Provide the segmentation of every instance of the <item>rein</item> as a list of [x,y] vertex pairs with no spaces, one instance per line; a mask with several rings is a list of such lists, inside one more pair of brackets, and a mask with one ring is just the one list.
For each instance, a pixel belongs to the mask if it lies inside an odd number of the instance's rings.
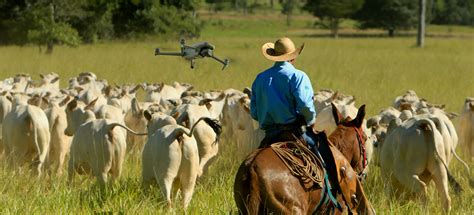
[[363,172],[367,166],[367,159],[365,147],[365,143],[361,140],[363,140],[362,134],[362,130],[355,127],[354,126],[354,131],[355,129],[357,135],[356,136],[358,141],[360,154],[359,159],[362,158],[362,164],[360,165],[361,167],[361,172],[357,175],[359,175],[359,177],[363,176]]

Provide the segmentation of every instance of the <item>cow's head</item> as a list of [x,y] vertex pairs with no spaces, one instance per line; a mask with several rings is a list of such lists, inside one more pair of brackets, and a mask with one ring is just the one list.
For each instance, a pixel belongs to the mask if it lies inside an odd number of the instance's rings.
[[78,127],[84,123],[88,122],[95,119],[95,116],[93,112],[82,104],[83,103],[79,102],[75,99],[73,100],[67,104],[66,109],[67,122],[68,124],[66,129],[65,130],[65,134],[69,136],[73,136]]
[[172,117],[168,115],[161,112],[155,112],[148,110],[143,111],[143,113],[146,120],[148,121],[147,126],[148,134],[151,135],[157,130],[161,128],[166,125],[176,125],[177,121]]

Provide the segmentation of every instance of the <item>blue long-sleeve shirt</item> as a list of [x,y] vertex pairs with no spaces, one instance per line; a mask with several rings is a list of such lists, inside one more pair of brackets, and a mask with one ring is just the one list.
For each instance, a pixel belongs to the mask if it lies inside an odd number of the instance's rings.
[[252,92],[250,109],[252,118],[258,121],[261,129],[266,130],[276,125],[290,124],[296,121],[298,115],[303,116],[308,126],[314,122],[316,114],[313,102],[313,94],[314,94],[310,80],[305,73],[295,68],[291,63],[285,62],[276,62],[274,66],[259,74],[252,85]]

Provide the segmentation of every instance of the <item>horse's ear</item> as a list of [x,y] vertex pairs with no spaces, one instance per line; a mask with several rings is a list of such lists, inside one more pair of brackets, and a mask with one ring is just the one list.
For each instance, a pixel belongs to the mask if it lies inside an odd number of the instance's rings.
[[352,121],[357,128],[360,128],[361,127],[366,113],[365,110],[365,104],[361,106],[358,111],[356,118]]
[[339,112],[337,108],[334,104],[335,103],[331,103],[333,116],[335,121],[336,125],[338,125],[343,121],[343,117],[341,113]]

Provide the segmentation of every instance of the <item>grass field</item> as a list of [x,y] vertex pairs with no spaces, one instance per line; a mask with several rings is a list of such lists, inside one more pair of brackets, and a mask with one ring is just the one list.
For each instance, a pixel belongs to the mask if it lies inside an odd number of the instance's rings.
[[[236,88],[241,89],[251,84],[257,73],[270,66],[271,62],[265,60],[260,52],[260,47],[264,43],[285,35],[291,36],[297,44],[305,43],[305,50],[298,59],[297,66],[309,75],[315,90],[331,88],[356,96],[358,105],[367,104],[368,116],[376,114],[380,109],[391,105],[394,98],[409,89],[415,90],[419,95],[434,103],[446,104],[448,111],[459,112],[466,96],[474,96],[474,29],[464,27],[453,27],[449,33],[455,36],[450,38],[430,37],[426,38],[426,47],[422,49],[414,47],[415,37],[340,38],[336,40],[325,37],[311,37],[319,32],[328,33],[324,30],[308,28],[312,21],[307,17],[298,17],[293,27],[284,27],[284,17],[259,17],[255,20],[230,17],[208,22],[200,40],[208,40],[218,47],[214,54],[231,59],[231,64],[225,71],[220,71],[220,65],[211,60],[197,61],[196,70],[189,69],[189,63],[177,58],[152,56],[156,47],[171,51],[179,49],[177,41],[154,40],[135,42],[110,42],[92,45],[82,45],[76,48],[56,47],[53,54],[49,56],[40,54],[37,47],[31,46],[18,47],[12,46],[0,47],[0,80],[18,73],[28,73],[37,78],[39,73],[54,72],[61,74],[63,87],[67,83],[67,79],[84,71],[91,71],[112,83],[170,82],[175,81],[192,83],[199,90]],[[128,155],[123,176],[105,193],[100,193],[92,179],[84,178],[72,186],[67,186],[66,177],[33,179],[20,172],[13,173],[0,164],[0,213],[25,214],[79,213],[84,214],[107,212],[133,214],[159,214],[164,212],[158,192],[143,194],[140,188],[141,169],[139,154]],[[222,144],[225,148],[212,165],[209,174],[200,180],[188,212],[192,214],[227,214],[236,210],[232,192],[234,176],[241,159],[234,156],[235,147],[230,140],[223,140]],[[365,189],[379,214],[440,214],[441,208],[433,184],[429,187],[430,201],[427,211],[423,211],[418,201],[405,201],[384,196],[385,185],[377,167],[372,167]],[[474,209],[474,191],[468,186],[466,173],[456,161],[452,161],[450,169],[466,190],[461,196],[451,195],[454,214],[471,214]],[[430,26],[427,32],[439,34],[448,33],[447,26]],[[170,213],[182,214],[182,210],[178,209]],[[349,28],[346,32],[358,32]],[[470,161],[471,171],[474,163]]]

